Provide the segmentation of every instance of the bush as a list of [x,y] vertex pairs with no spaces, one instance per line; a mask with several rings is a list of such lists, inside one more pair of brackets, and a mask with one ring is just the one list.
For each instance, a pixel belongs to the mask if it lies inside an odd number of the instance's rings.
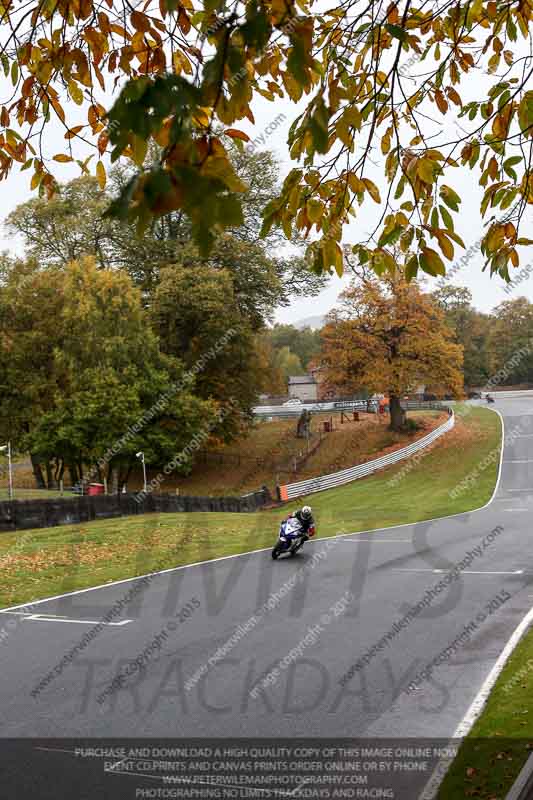
[[405,432],[409,434],[413,434],[419,431],[422,427],[422,425],[414,419],[408,417],[405,422],[404,428]]

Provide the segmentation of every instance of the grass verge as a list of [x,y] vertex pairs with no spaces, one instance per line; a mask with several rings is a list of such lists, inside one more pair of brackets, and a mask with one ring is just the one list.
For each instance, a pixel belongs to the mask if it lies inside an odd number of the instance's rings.
[[[274,543],[278,520],[286,511],[278,508],[253,514],[211,514],[207,513],[151,515],[105,520],[84,524],[0,534],[0,608],[166,568],[269,547]],[[495,487],[498,465],[496,460],[479,472],[479,463],[502,445],[500,417],[487,409],[470,407],[469,413],[457,419],[457,426],[419,459],[397,465],[371,477],[307,498],[313,506],[321,538],[343,532],[354,532],[425,520],[478,508],[488,501]],[[479,474],[475,484],[468,492],[452,499],[449,494],[459,482],[477,470]]]
[[530,631],[516,648],[499,677],[482,714],[461,747],[439,791],[438,800],[461,800],[472,797],[478,800],[502,800],[506,797],[533,748],[533,631]]

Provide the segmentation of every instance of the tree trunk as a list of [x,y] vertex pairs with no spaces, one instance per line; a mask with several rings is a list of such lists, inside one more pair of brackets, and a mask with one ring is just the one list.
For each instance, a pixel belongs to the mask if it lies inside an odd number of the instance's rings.
[[76,466],[73,462],[72,464],[68,464],[68,470],[70,474],[71,480],[72,485],[75,486],[79,483],[79,478],[77,468]]
[[53,483],[53,478],[52,467],[49,461],[45,461],[46,479],[47,488],[50,489],[54,488]]
[[122,491],[123,486],[126,486],[132,471],[132,464],[130,463],[125,467],[121,467],[119,474],[119,490]]
[[45,481],[41,467],[40,462],[35,454],[31,453],[30,455],[34,477],[35,477],[36,484],[38,489],[45,489],[46,487]]
[[110,480],[109,493],[113,495],[117,495],[119,490],[118,481],[119,476],[117,467],[112,467],[109,474],[110,476]]
[[401,406],[400,401],[400,397],[396,395],[390,394],[389,404],[390,416],[390,429],[393,431],[398,432],[402,431],[405,425],[405,421],[406,417],[405,412]]

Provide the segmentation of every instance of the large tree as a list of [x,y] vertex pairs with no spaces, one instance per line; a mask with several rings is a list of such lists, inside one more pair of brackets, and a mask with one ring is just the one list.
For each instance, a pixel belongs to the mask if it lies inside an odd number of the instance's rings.
[[259,362],[256,358],[256,332],[262,325],[261,315],[256,307],[249,305],[250,293],[246,293],[241,305],[239,298],[239,281],[242,275],[229,269],[204,263],[199,259],[193,264],[169,266],[161,270],[161,280],[155,292],[150,311],[151,320],[164,352],[179,359],[190,370],[200,363],[203,367],[198,372],[195,385],[199,397],[232,403],[232,412],[224,419],[224,429],[235,434],[241,430],[243,414],[249,417],[263,380]]
[[327,383],[333,387],[354,393],[364,388],[372,392],[386,393],[390,401],[391,429],[401,430],[406,420],[401,405],[402,396],[424,382],[435,392],[461,394],[463,389],[462,366],[462,348],[453,342],[453,335],[445,322],[443,312],[429,296],[422,293],[414,281],[409,284],[398,270],[395,276],[380,281],[371,277],[356,281],[342,294],[340,306],[331,312],[326,325],[321,332],[323,343],[321,362]]
[[[42,265],[65,265],[70,261],[87,255],[94,257],[102,268],[124,268],[147,297],[153,292],[158,282],[161,267],[197,252],[198,248],[191,247],[191,225],[179,211],[172,211],[153,220],[141,237],[137,237],[133,223],[121,223],[104,215],[112,196],[129,182],[133,170],[124,165],[117,165],[111,172],[107,188],[102,190],[96,178],[86,175],[59,186],[53,197],[37,197],[22,204],[9,214],[6,223],[9,231],[22,237],[26,248],[26,255],[37,260]],[[265,203],[279,188],[279,167],[269,151],[243,155],[233,148],[231,156],[237,172],[248,188],[242,200],[243,222],[215,238],[209,257],[224,266],[238,248],[243,271],[242,286],[250,282],[250,269],[256,264],[259,271],[264,271],[266,265],[277,277],[275,294],[271,285],[263,301],[271,306],[288,304],[292,295],[315,295],[325,286],[325,279],[310,271],[302,254],[301,241],[296,235],[290,247],[281,247],[280,236],[275,230],[265,239],[260,238],[261,210]],[[155,148],[146,159],[150,163],[158,156]],[[234,244],[229,254],[227,243],[230,239]],[[255,286],[260,279],[258,275],[251,281]]]
[[[9,426],[16,448],[31,451],[37,480],[44,483],[39,464],[45,465],[48,482],[62,477],[65,468],[69,468],[73,482],[82,479],[86,469],[96,468],[96,474],[110,478],[120,471],[123,479],[133,464],[137,450],[144,450],[148,463],[165,463],[190,442],[195,433],[207,429],[217,435],[216,423],[220,402],[200,399],[194,392],[194,379],[183,381],[183,363],[162,353],[141,305],[139,292],[124,273],[98,269],[92,260],[86,259],[63,268],[40,270],[31,265],[10,271],[6,284],[0,288],[0,426]],[[121,444],[99,467],[98,462],[117,441]],[[139,429],[122,439],[130,427],[140,423]],[[191,463],[186,458],[179,468],[186,469]]]
[[[519,232],[526,210],[533,202],[533,94],[529,86],[533,65],[530,43],[533,0],[364,0],[352,0],[325,8],[317,3],[271,0],[158,0],[136,8],[126,2],[48,2],[31,8],[7,0],[0,8],[3,68],[12,83],[0,104],[0,177],[6,177],[15,162],[28,169],[32,187],[51,194],[55,190],[54,162],[77,160],[82,170],[94,169],[102,186],[106,183],[104,153],[128,157],[139,169],[111,209],[119,217],[131,216],[145,228],[153,217],[177,211],[187,216],[197,242],[206,251],[222,229],[243,223],[240,197],[246,187],[232,164],[219,128],[241,145],[250,138],[239,121],[254,122],[254,99],[259,96],[277,104],[281,98],[302,104],[287,136],[291,157],[300,164],[288,174],[279,197],[267,205],[264,230],[277,223],[289,237],[296,229],[320,237],[313,253],[317,270],[342,269],[342,227],[363,201],[381,204],[374,233],[355,243],[376,268],[393,270],[396,262],[388,247],[398,241],[408,259],[405,275],[410,279],[420,270],[433,274],[445,272],[441,254],[449,260],[462,240],[455,228],[461,203],[454,174],[471,169],[480,188],[480,212],[487,220],[481,249],[492,271],[508,278],[510,266],[518,265],[520,246],[531,242]],[[65,129],[65,152],[50,153],[43,129],[52,118]],[[160,156],[147,170],[143,166],[148,146],[155,141],[161,147]],[[122,92],[110,110],[103,105],[104,93],[120,84]],[[68,99],[80,108],[73,114]]]

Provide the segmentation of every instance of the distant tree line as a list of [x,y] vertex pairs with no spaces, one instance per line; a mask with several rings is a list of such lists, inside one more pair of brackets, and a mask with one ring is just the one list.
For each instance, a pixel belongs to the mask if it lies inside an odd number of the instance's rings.
[[309,327],[298,328],[293,325],[279,323],[263,332],[260,345],[267,367],[265,378],[265,391],[274,395],[282,395],[287,393],[288,377],[306,374],[312,366],[312,362],[320,354],[321,340],[320,332]]
[[[433,296],[444,312],[446,320],[453,332],[455,341],[463,346],[464,354],[464,380],[466,388],[500,385],[513,385],[533,383],[533,304],[527,298],[519,296],[504,301],[489,313],[483,313],[473,308],[471,291],[463,287],[447,286],[436,291]],[[501,370],[502,379],[494,380]],[[518,352],[520,357],[514,358]]]

